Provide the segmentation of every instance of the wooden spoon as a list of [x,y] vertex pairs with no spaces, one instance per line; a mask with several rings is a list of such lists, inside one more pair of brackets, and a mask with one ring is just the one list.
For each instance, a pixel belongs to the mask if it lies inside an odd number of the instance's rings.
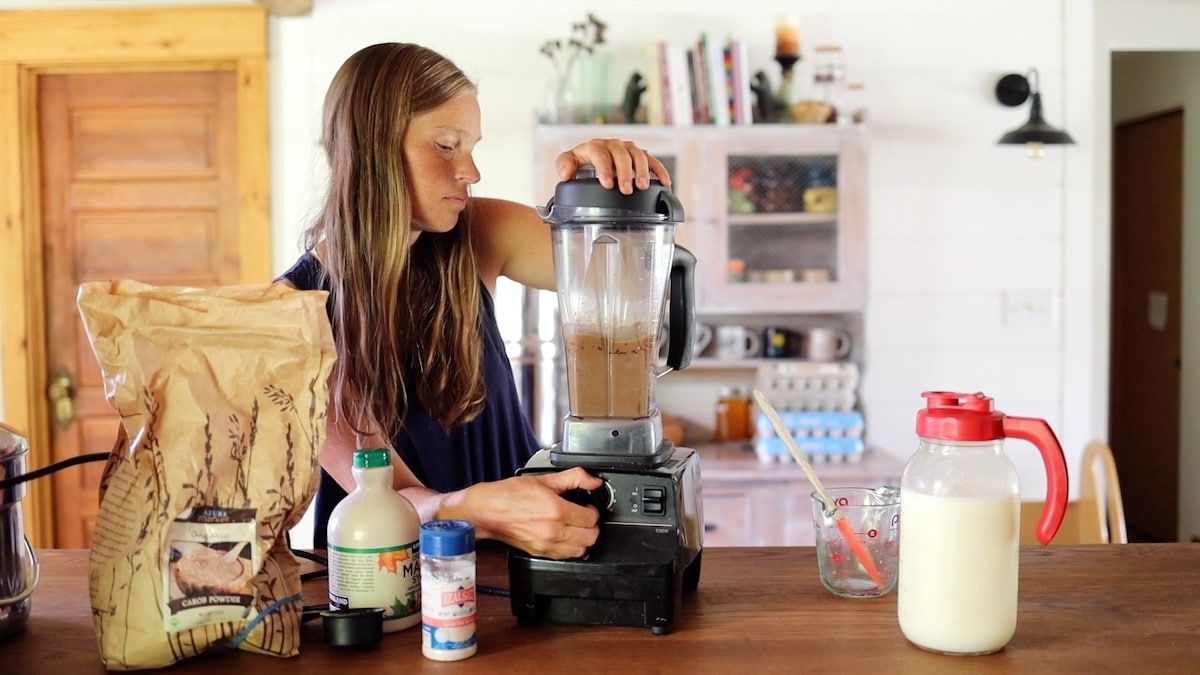
[[804,472],[809,480],[820,495],[829,516],[835,519],[838,527],[858,560],[863,566],[875,584],[881,589],[884,585],[884,581],[870,553],[844,516],[832,500],[810,464],[798,448],[792,435],[782,421],[774,407],[760,390],[754,389],[753,394],[759,407],[765,414],[794,459]]

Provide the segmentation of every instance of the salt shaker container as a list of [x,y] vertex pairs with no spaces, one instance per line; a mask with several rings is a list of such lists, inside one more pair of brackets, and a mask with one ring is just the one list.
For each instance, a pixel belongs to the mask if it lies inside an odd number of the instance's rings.
[[422,652],[425,657],[438,661],[457,661],[474,655],[477,650],[476,621],[476,562],[474,525],[465,520],[435,520],[422,524],[420,538],[422,582]]
[[1030,441],[1041,451],[1047,474],[1047,499],[1037,527],[1038,539],[1047,545],[1061,524],[1067,501],[1067,474],[1062,449],[1045,420],[1007,416],[992,409],[992,399],[978,393],[924,392],[928,406],[917,414],[918,449],[907,463],[902,475],[900,495],[900,534],[897,610],[900,627],[907,640],[927,650],[953,654],[985,654],[1001,650],[1014,635],[1017,616],[1020,496],[1016,469],[1003,451],[1002,439],[1012,437]]

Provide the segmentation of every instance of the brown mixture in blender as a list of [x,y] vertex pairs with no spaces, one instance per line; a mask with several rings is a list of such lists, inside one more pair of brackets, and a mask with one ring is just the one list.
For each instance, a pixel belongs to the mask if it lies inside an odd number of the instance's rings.
[[566,360],[570,393],[570,406],[572,414],[581,417],[607,417],[638,418],[648,416],[652,388],[655,347],[655,335],[646,335],[624,340],[613,341],[610,349],[607,338],[598,334],[577,333],[565,336]]

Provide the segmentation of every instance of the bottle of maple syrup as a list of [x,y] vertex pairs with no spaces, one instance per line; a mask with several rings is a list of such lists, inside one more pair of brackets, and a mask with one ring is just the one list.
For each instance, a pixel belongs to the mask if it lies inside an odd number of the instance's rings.
[[383,632],[394,632],[417,625],[421,622],[419,551],[420,518],[412,504],[394,489],[390,450],[385,447],[355,450],[352,470],[357,487],[334,508],[328,523],[328,571],[329,605],[331,610],[374,607],[384,607]]

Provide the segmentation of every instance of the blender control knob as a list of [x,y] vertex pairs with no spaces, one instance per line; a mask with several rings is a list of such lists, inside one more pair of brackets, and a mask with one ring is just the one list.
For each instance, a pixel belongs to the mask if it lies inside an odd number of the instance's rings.
[[610,484],[606,480],[601,487],[593,490],[587,490],[580,488],[572,489],[562,493],[562,497],[574,503],[586,506],[595,506],[602,514],[611,511],[615,505],[615,495]]

